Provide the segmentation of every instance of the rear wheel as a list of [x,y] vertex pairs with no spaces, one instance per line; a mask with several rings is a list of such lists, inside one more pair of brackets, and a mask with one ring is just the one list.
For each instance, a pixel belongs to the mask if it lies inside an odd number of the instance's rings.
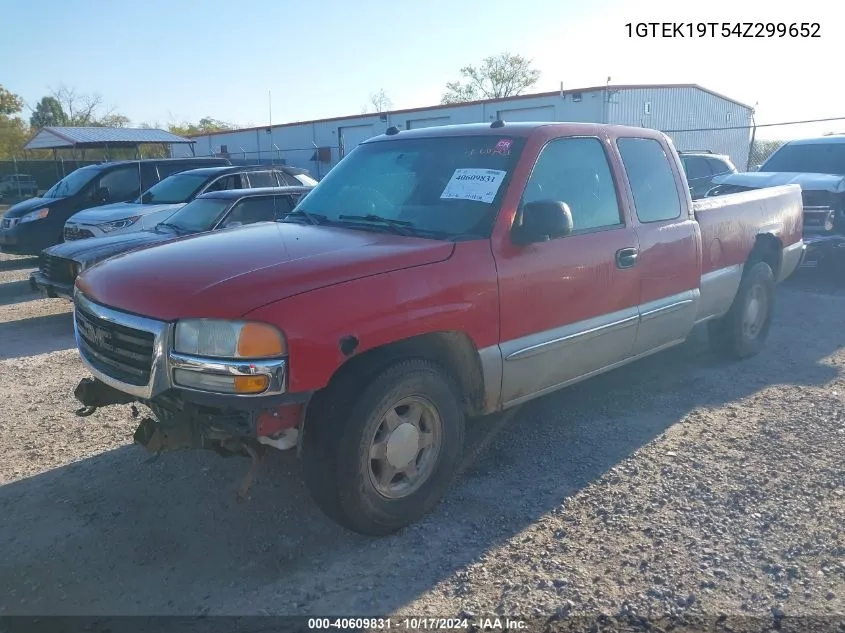
[[742,359],[755,355],[761,351],[769,334],[774,309],[775,295],[775,285],[773,273],[769,265],[764,262],[759,261],[750,264],[744,273],[736,296],[727,314],[720,319],[709,322],[709,339],[714,350],[724,355],[737,359]]
[[457,468],[463,447],[464,419],[459,392],[454,380],[437,364],[423,360],[409,360],[393,364],[380,372],[361,389],[351,382],[325,395],[333,404],[321,407],[306,424],[303,440],[303,469],[306,483],[316,503],[331,518],[350,530],[369,535],[387,535],[422,518],[441,500]]

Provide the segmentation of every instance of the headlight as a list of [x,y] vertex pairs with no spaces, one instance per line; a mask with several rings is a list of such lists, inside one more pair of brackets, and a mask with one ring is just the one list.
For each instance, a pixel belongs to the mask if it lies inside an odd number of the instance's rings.
[[103,232],[109,232],[127,227],[132,225],[139,220],[141,216],[134,216],[97,225]]
[[247,359],[272,358],[284,355],[287,351],[286,342],[281,332],[273,326],[265,323],[208,319],[187,319],[176,322],[174,350],[178,353],[214,358]]
[[829,231],[833,230],[835,222],[835,211],[831,211],[826,215],[825,223],[824,227],[825,231]]
[[21,223],[25,222],[29,222],[39,220],[47,217],[49,213],[49,208],[42,208],[37,210],[30,212],[21,217],[20,220]]
[[275,359],[287,353],[286,341],[282,333],[271,325],[265,323],[206,319],[189,319],[176,322],[174,353],[206,358],[206,360],[191,359],[187,361],[193,368],[176,367],[172,376],[176,385],[211,392],[250,395],[260,394],[272,386],[273,380],[270,373],[254,373],[249,371],[234,376],[221,361],[216,365],[212,359],[225,359],[236,362],[241,359],[244,367],[255,368],[255,363],[260,363],[262,359]]

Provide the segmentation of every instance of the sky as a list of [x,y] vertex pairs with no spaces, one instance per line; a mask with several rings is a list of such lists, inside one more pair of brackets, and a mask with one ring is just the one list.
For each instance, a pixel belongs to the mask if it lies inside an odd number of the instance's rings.
[[[371,94],[383,88],[396,109],[438,104],[446,82],[460,78],[459,68],[505,51],[529,57],[542,76],[532,92],[603,85],[650,83],[696,83],[757,108],[757,124],[843,116],[839,122],[789,128],[792,136],[845,130],[845,85],[841,63],[843,46],[838,37],[845,4],[835,0],[773,1],[749,0],[686,2],[663,0],[434,0],[397,2],[386,0],[325,0],[312,4],[287,0],[146,0],[137,3],[101,0],[50,3],[49,10],[30,0],[3,0],[3,23],[20,27],[4,29],[0,41],[0,82],[31,106],[61,83],[85,94],[96,94],[135,124],[195,121],[207,116],[244,126],[300,121],[361,113]],[[819,39],[721,37],[722,22],[819,23]],[[630,37],[626,23],[719,23],[715,38]]]

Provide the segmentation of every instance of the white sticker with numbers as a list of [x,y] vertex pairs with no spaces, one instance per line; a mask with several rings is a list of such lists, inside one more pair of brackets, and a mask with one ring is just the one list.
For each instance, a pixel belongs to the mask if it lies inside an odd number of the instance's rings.
[[492,203],[506,175],[506,171],[475,168],[456,169],[441,195],[440,199],[458,199],[480,201],[488,204]]

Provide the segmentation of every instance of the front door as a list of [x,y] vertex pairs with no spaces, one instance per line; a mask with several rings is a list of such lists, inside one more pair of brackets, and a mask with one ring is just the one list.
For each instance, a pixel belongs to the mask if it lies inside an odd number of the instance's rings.
[[635,252],[638,246],[636,232],[627,222],[619,202],[622,198],[615,185],[603,140],[596,137],[569,137],[550,140],[539,154],[519,205],[536,200],[564,201],[572,211],[574,231],[565,237],[523,246],[502,242],[494,252],[500,282],[501,346],[503,361],[502,401],[505,406],[515,404],[539,392],[550,391],[631,356],[638,327],[639,267],[624,253]]

